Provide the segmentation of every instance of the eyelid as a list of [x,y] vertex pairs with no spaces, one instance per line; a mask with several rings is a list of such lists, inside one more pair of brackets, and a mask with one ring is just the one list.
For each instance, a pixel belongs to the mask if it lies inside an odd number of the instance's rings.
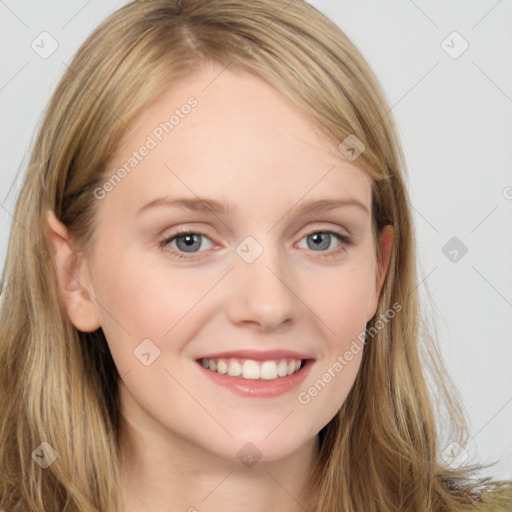
[[[293,236],[294,238],[301,235],[301,239],[305,236],[321,231],[324,232],[333,232],[349,239],[354,239],[352,232],[347,228],[331,222],[326,222],[318,221],[313,223],[314,225],[309,228],[303,228],[297,231]],[[177,236],[180,234],[196,234],[208,237],[212,242],[215,239],[203,227],[199,228],[195,228],[190,224],[185,224],[175,228],[170,228],[172,234],[166,235],[162,235],[162,239],[168,240]],[[325,224],[332,224],[326,228]],[[323,226],[318,226],[319,224],[323,224]]]
[[[335,223],[331,222],[327,222],[317,221],[318,222],[308,223],[308,225],[313,223],[313,226],[299,230],[297,236],[301,233],[303,233],[303,236],[319,231],[323,232],[332,231],[347,237],[352,237],[352,233],[345,227]],[[327,223],[330,226],[326,226]]]

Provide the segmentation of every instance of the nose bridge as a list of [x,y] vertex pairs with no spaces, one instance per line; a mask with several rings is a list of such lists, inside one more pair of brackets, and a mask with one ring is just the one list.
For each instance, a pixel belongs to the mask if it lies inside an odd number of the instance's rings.
[[248,236],[235,248],[236,254],[232,276],[233,287],[228,312],[234,322],[252,321],[258,323],[266,329],[277,328],[280,324],[292,319],[296,313],[296,298],[289,283],[289,273],[279,244],[270,243],[271,236],[267,236],[262,244],[254,236]]

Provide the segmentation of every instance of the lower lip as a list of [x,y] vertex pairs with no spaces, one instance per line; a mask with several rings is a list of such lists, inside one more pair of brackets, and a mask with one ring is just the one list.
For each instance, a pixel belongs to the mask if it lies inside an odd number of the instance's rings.
[[218,384],[227,388],[233,392],[241,396],[264,397],[275,397],[291,391],[304,381],[308,374],[314,361],[312,360],[306,360],[300,370],[290,376],[282,377],[273,380],[247,379],[227,375],[223,375],[205,368],[198,361],[197,363],[200,369],[211,379]]

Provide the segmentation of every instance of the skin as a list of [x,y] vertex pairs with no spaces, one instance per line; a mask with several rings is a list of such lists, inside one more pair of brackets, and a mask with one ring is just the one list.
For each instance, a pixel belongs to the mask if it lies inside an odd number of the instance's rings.
[[[73,265],[74,241],[63,225],[48,211],[48,230],[56,250],[54,259],[63,305],[76,328],[86,332],[102,327],[120,374],[121,409],[124,420],[122,486],[126,512],[169,511],[302,510],[303,495],[318,448],[318,432],[333,418],[348,394],[360,367],[361,351],[306,406],[297,400],[298,393],[308,389],[351,345],[375,313],[382,284],[387,271],[392,240],[392,228],[386,228],[379,240],[383,257],[377,262],[371,226],[371,179],[338,152],[337,146],[283,95],[253,75],[227,70],[207,63],[188,78],[166,91],[135,120],[129,133],[110,161],[107,177],[127,160],[161,121],[193,95],[199,103],[112,191],[96,202],[96,225],[91,258],[80,257]],[[237,349],[289,349],[308,353],[316,360],[305,382],[292,391],[273,398],[240,397],[206,378],[194,360],[204,354]],[[162,196],[214,198],[231,204],[227,213],[191,212],[160,206],[135,215],[143,205]],[[171,252],[185,252],[175,239],[163,248],[158,241],[174,235],[177,228],[206,234],[189,260],[180,260]],[[351,205],[320,213],[296,214],[297,206],[306,200],[357,198],[367,209]],[[346,245],[333,236],[327,248],[318,249],[309,235],[330,229],[353,237],[354,245]],[[160,349],[160,355],[147,367],[134,356],[134,350],[148,337]],[[256,260],[248,264],[235,249],[249,235],[264,249]],[[261,451],[261,459],[252,468],[242,464],[236,453],[249,441]]]

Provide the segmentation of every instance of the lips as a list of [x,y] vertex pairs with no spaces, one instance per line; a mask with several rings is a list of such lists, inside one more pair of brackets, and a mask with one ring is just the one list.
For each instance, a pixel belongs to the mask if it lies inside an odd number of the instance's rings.
[[266,351],[262,351],[248,349],[244,350],[228,351],[199,356],[196,360],[207,359],[227,359],[231,358],[259,360],[286,359],[284,358],[304,360],[309,359],[314,359],[311,355],[294,351],[278,349]]

